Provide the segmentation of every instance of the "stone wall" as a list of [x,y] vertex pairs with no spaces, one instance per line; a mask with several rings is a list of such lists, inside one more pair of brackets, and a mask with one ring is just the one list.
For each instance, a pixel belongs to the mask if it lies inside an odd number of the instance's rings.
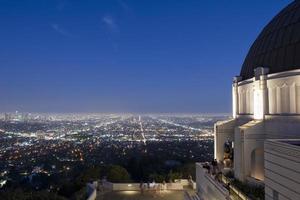
[[[265,143],[265,191],[265,199],[268,200],[274,199],[281,200],[287,200],[285,199],[294,200],[299,200],[300,198],[300,161],[300,146],[288,144],[277,140],[267,140]],[[299,145],[300,144],[300,140],[298,140]],[[288,141],[293,141],[292,139]]]
[[196,163],[196,179],[197,189],[197,193],[202,199],[217,200],[225,200],[229,197],[229,193],[228,190],[226,190],[222,184],[217,182],[211,175],[207,173],[207,169],[205,169],[203,168],[201,163]]

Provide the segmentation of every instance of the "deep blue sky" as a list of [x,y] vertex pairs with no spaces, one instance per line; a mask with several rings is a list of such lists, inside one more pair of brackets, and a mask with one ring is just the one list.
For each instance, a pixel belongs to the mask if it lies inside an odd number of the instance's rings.
[[291,1],[286,0],[156,0],[20,0],[0,0],[0,111],[49,112],[180,112],[188,113],[194,112],[231,112],[231,85],[232,77],[239,74],[242,63],[250,46],[261,30],[272,17]]

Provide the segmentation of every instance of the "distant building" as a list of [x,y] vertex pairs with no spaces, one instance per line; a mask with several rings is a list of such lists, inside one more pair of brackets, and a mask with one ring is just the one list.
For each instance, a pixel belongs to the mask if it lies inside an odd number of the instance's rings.
[[10,114],[6,113],[4,115],[4,119],[7,123],[8,120],[9,122],[11,118]]
[[[299,145],[300,133],[300,1],[294,1],[273,18],[260,34],[251,47],[242,67],[240,76],[234,77],[232,91],[233,119],[222,122],[218,122],[215,126],[215,148],[214,152],[215,158],[218,163],[218,170],[224,174],[231,171],[235,179],[249,186],[263,186],[265,190],[265,199],[300,199],[300,163]],[[234,196],[238,193],[221,174],[216,182],[215,174],[211,177],[211,165],[197,164],[197,185],[199,193],[205,199],[223,199]]]

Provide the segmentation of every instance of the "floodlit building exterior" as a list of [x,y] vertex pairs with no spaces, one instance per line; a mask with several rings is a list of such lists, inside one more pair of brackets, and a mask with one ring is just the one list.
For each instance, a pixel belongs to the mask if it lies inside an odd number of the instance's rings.
[[[250,186],[261,186],[265,188],[265,199],[300,199],[300,184],[299,143],[296,139],[300,139],[300,1],[294,1],[273,18],[260,34],[251,47],[242,67],[240,75],[233,78],[232,95],[233,119],[215,124],[215,145],[214,152],[215,158],[218,163],[218,169],[224,174],[230,170],[233,175],[234,179]],[[203,172],[211,171],[211,166],[203,168],[203,164],[197,164],[197,186],[199,193],[204,199],[224,199],[229,197],[234,198],[230,193],[236,189],[230,185],[227,179],[217,181],[220,187],[227,188],[228,194],[223,192],[222,198],[220,198],[220,191],[217,186],[207,185],[208,175],[205,179]],[[247,194],[242,194],[235,198],[244,199]],[[293,140],[295,142],[287,142]]]
[[299,199],[300,177],[300,140],[269,140],[265,142],[265,163],[264,161],[265,169],[265,199]]

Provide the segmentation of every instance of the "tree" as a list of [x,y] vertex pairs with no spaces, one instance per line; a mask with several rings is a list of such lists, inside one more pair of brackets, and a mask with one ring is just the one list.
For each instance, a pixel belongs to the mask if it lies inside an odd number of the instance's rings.
[[192,177],[192,179],[195,180],[196,176],[196,170],[195,163],[186,163],[188,164],[184,164],[181,168],[180,170],[182,174],[182,175],[183,178],[188,179],[191,175]]
[[174,173],[171,169],[167,176],[167,180],[170,182],[174,182],[176,178],[177,179],[181,179],[182,177],[182,175],[180,173],[176,172]]
[[85,186],[84,185],[76,183],[77,182],[65,182],[61,187],[59,191],[58,192],[59,195],[69,198],[76,192],[80,190],[80,189]]
[[10,200],[66,200],[66,198],[65,198],[54,193],[53,193],[46,191],[24,191],[21,189],[16,189],[14,190],[0,191],[0,197],[1,199]]
[[82,173],[80,175],[77,179],[77,181],[78,181],[85,184],[86,183],[91,181],[95,181],[101,179],[103,175],[103,171],[102,167],[98,166],[94,167],[92,167],[86,170]]
[[164,180],[165,182],[165,176],[160,174],[154,173],[152,175],[151,173],[149,177],[151,182],[153,179],[155,182],[162,183]]
[[111,165],[108,170],[107,179],[112,182],[126,182],[131,181],[130,178],[130,176],[126,169],[118,165]]

